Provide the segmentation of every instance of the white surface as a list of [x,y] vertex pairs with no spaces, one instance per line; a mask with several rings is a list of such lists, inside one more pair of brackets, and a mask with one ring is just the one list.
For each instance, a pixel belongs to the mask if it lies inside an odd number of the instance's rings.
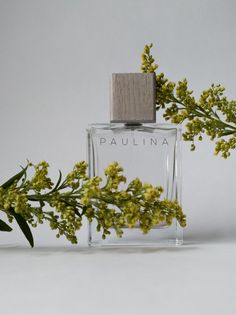
[[236,244],[232,242],[225,243],[191,244],[176,248],[144,249],[140,248],[108,249],[67,247],[49,248],[37,248],[33,249],[16,247],[0,248],[0,255],[1,266],[0,277],[1,281],[0,293],[1,314],[14,315],[75,315],[79,314],[88,315],[98,314],[107,315],[125,314],[129,315],[154,314],[168,315],[175,314],[190,315],[209,314],[220,315],[224,314],[231,315],[236,314],[236,275],[235,271],[236,251]]

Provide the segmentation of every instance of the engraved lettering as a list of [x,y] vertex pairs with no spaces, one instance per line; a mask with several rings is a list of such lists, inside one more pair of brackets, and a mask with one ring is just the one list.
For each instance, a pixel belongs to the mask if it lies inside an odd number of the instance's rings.
[[100,145],[104,144],[105,142],[106,144],[106,139],[104,138],[100,138]]
[[128,138],[124,139],[122,137],[122,145],[127,145],[128,143]]
[[116,145],[129,146],[148,146],[146,145],[154,146],[158,146],[159,143],[163,145],[170,145],[165,137],[163,140],[156,138],[144,138],[146,137],[141,138],[131,137],[133,138],[126,137],[122,138],[118,137],[119,138],[114,137],[110,138],[101,137],[100,139],[99,137],[99,144],[102,145],[106,144],[107,145],[113,145],[118,146]]
[[165,137],[162,143],[162,145],[165,145],[163,144],[168,145],[168,141],[166,139]]
[[154,145],[152,144],[157,145],[157,139],[155,139],[151,138],[150,140],[150,144],[152,145]]
[[115,138],[112,138],[111,143],[109,144],[113,145],[117,145]]

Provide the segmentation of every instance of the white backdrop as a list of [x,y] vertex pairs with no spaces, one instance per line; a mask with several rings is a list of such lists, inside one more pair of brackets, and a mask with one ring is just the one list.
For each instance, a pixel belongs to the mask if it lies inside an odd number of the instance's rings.
[[[211,0],[204,1],[174,0],[104,0],[100,1],[82,0],[43,0],[39,1],[21,0],[0,1],[0,173],[2,182],[18,170],[18,165],[25,163],[26,158],[36,162],[45,159],[51,164],[51,175],[56,180],[58,169],[62,170],[65,175],[75,162],[86,158],[85,128],[89,122],[107,122],[109,118],[109,79],[112,72],[134,72],[139,71],[141,51],[146,43],[154,42],[153,53],[159,62],[161,71],[174,81],[187,77],[196,96],[213,82],[222,84],[227,88],[226,93],[229,98],[236,98],[235,79],[236,57],[235,59],[236,39],[235,1]],[[188,143],[183,143],[183,205],[188,218],[188,227],[185,233],[185,240],[208,241],[231,239],[236,236],[235,175],[236,151],[227,161],[213,155],[213,146],[207,139],[198,145],[196,153],[190,152]],[[67,244],[65,240],[58,240],[48,227],[44,226],[34,231],[36,245],[52,244],[57,245]],[[25,239],[17,229],[12,233],[1,235],[1,243],[12,243],[25,244]],[[81,245],[86,244],[87,232],[85,227],[79,234]]]

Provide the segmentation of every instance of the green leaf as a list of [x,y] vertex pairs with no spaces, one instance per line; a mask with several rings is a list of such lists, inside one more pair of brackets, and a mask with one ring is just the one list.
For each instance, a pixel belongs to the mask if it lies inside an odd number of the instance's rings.
[[12,231],[12,228],[6,223],[2,220],[0,218],[0,231],[8,232]]
[[13,208],[12,207],[9,211],[11,215],[15,218],[19,226],[29,243],[30,243],[31,247],[34,247],[34,243],[33,236],[30,229],[28,224],[26,220],[19,214],[15,212]]
[[55,186],[51,191],[50,193],[51,193],[55,191],[56,191],[56,190],[59,186],[61,182],[62,176],[62,174],[60,170],[59,171],[59,177],[57,182]]
[[18,182],[24,174],[25,174],[28,167],[27,165],[26,167],[21,170],[23,171],[21,171],[12,177],[2,185],[0,186],[3,187],[5,189],[12,185],[16,180]]
[[226,131],[221,134],[221,136],[225,136],[234,134],[235,132],[231,130],[228,130]]

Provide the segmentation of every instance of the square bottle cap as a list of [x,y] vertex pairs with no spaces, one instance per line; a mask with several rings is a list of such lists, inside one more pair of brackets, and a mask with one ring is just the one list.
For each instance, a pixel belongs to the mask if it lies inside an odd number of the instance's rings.
[[137,123],[145,123],[156,122],[156,110],[155,106],[156,94],[156,82],[154,73],[112,73],[111,90],[110,118],[111,122],[121,122],[134,124]]

